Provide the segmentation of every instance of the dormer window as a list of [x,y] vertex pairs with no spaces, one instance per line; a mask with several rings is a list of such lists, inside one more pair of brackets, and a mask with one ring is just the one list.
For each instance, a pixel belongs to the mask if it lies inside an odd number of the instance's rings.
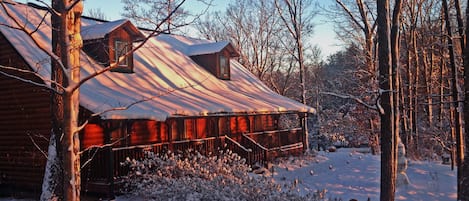
[[131,63],[130,56],[125,57],[125,53],[126,55],[130,50],[131,52],[132,47],[131,43],[125,41],[119,40],[115,40],[114,45],[114,62],[119,62],[117,61],[121,60],[118,65],[120,68],[124,68],[132,66],[129,64]]
[[195,62],[204,68],[215,76],[219,79],[226,80],[231,80],[230,58],[239,56],[239,55],[230,43],[226,41],[221,41],[223,42],[218,42],[198,44],[193,45],[189,47],[186,54],[192,58]]
[[84,43],[83,49],[87,54],[105,67],[112,65],[117,65],[110,71],[125,73],[133,73],[133,54],[128,54],[132,49],[132,42],[143,39],[144,35],[128,20],[118,20],[111,22],[106,22],[99,24],[90,25],[82,28],[82,32],[81,32]]
[[219,57],[219,76],[217,76],[221,79],[230,79],[229,57],[228,59],[224,54],[220,54]]

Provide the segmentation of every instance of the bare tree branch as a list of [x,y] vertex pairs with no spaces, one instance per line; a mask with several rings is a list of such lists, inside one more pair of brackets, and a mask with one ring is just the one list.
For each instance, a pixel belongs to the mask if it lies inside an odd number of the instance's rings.
[[44,152],[36,142],[32,136],[28,133],[27,134],[33,144],[45,157],[45,158],[49,158],[48,157],[47,153]]
[[352,95],[346,94],[339,94],[331,92],[318,92],[321,94],[325,95],[329,95],[344,99],[349,99],[353,100],[358,103],[366,107],[367,108],[380,112],[380,110],[377,104],[373,105],[367,103],[358,97]]
[[180,8],[185,1],[186,0],[182,0],[175,8],[172,12],[161,21],[160,21],[150,34],[138,45],[122,56],[118,58],[118,60],[114,63],[100,70],[99,70],[84,78],[79,82],[70,86],[67,90],[70,93],[75,91],[79,89],[83,84],[97,76],[98,76],[106,72],[118,67],[121,62],[125,59],[126,59],[137,50],[143,46],[151,38],[160,34],[160,28],[165,22],[165,21],[169,20],[174,13]]
[[59,57],[46,49],[39,41],[32,36],[39,28],[43,24],[46,17],[50,11],[45,14],[41,20],[41,23],[37,25],[33,31],[28,31],[26,25],[19,22],[18,19],[13,16],[10,12],[5,5],[4,1],[0,1],[0,3],[3,9],[7,15],[14,23],[17,27],[12,26],[8,26],[8,27],[17,29],[31,37],[29,37],[40,50],[45,53],[58,63],[62,69],[62,70],[66,71],[66,70]]
[[[13,67],[11,67],[0,65],[0,69],[15,71],[19,73],[22,73],[31,74],[38,77],[42,80],[47,83],[55,84],[60,88],[63,90],[64,89],[63,86],[62,86],[58,84],[54,81],[49,79],[44,78],[43,76],[36,72],[28,70],[21,69]],[[31,80],[22,78],[18,76],[12,75],[8,73],[1,71],[0,72],[1,74],[5,76],[19,80],[23,82],[29,83],[34,85],[46,88],[50,90],[52,90],[56,93],[61,94],[62,92],[55,89],[46,84],[35,82]]]

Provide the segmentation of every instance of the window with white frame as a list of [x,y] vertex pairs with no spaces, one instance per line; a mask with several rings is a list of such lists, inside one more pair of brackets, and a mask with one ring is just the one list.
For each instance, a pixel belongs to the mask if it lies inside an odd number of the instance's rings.
[[221,54],[220,53],[219,60],[219,77],[223,79],[228,79],[230,78],[229,65],[229,60],[225,55]]
[[129,63],[130,57],[126,58],[124,58],[125,54],[130,51],[130,46],[127,42],[123,41],[116,40],[115,43],[114,47],[115,57],[115,62],[117,62],[120,60],[119,66],[126,67],[130,66],[129,65]]

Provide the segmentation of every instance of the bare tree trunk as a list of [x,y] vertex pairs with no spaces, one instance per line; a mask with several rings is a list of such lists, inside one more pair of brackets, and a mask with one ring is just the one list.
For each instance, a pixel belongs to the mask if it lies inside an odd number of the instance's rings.
[[[52,113],[51,122],[51,133],[48,151],[48,156],[42,187],[42,191],[40,200],[44,201],[49,200],[62,200],[64,195],[62,186],[63,182],[63,160],[61,138],[64,132],[63,130],[64,114],[63,96],[51,90],[51,115]],[[60,41],[63,40],[60,33],[61,27],[63,26],[61,16],[57,15],[51,15],[52,29],[52,47],[54,54],[60,57],[62,54]],[[62,87],[66,81],[66,76],[64,70],[61,66],[60,62],[51,57],[51,80],[56,81],[51,83],[51,87],[57,91],[62,91]],[[52,1],[52,8],[56,9],[63,7],[60,1]]]
[[374,50],[373,52],[374,41],[375,23],[370,22],[369,13],[370,13],[366,4],[361,0],[356,0],[357,9],[360,14],[359,18],[355,16],[349,8],[340,0],[336,0],[336,3],[340,5],[357,27],[361,27],[360,28],[364,35],[365,44],[363,49],[365,58],[365,64],[370,74],[372,79],[375,80],[375,73],[376,71],[374,59]]
[[79,90],[69,90],[80,81],[80,69],[79,56],[82,43],[80,33],[81,22],[80,20],[83,9],[83,3],[79,0],[75,1],[65,0],[52,0],[52,7],[60,16],[52,16],[53,32],[53,51],[60,59],[62,66],[56,64],[54,68],[57,72],[53,73],[52,78],[61,79],[57,84],[61,84],[64,89],[57,100],[58,105],[53,105],[58,114],[62,115],[62,119],[54,119],[53,122],[57,120],[59,128],[53,128],[61,135],[59,139],[61,150],[60,149],[63,171],[62,185],[63,191],[63,199],[73,201],[80,200],[80,175],[79,144],[78,128]]
[[[413,51],[415,63],[415,70],[413,88],[413,112],[412,117],[413,115],[412,129],[414,137],[413,136],[413,141],[415,149],[413,150],[418,150],[419,144],[419,133],[418,126],[419,104],[418,100],[419,96],[419,88],[420,66],[420,58],[418,53],[417,34],[417,29],[416,31],[414,27],[411,32],[412,36]],[[421,154],[417,152],[416,152],[417,156]]]
[[[439,48],[439,53],[441,58],[440,60],[439,79],[440,83],[439,90],[439,129],[443,129],[444,125],[444,121],[445,107],[444,101],[445,103],[445,81],[444,77],[445,73],[445,69],[447,68],[447,63],[444,58],[443,60],[445,54],[445,50],[443,48]],[[444,15],[442,12],[440,18],[441,25],[440,29],[441,33],[445,33],[444,20]],[[446,44],[446,37],[440,37],[440,44]]]
[[[452,107],[451,109],[453,114],[452,117],[454,120],[455,126],[454,124],[455,129],[456,143],[456,158],[458,170],[457,176],[459,182],[462,177],[461,170],[462,172],[462,161],[464,157],[463,152],[463,145],[462,140],[463,138],[462,133],[461,122],[459,106],[458,79],[458,72],[456,64],[456,59],[454,47],[453,38],[451,27],[451,21],[449,18],[449,12],[448,7],[447,0],[442,0],[442,7],[444,12],[446,24],[446,29],[448,36],[448,42],[449,52],[450,58],[451,72],[453,76],[451,80],[452,99],[453,99]],[[458,181],[458,195],[461,189]]]
[[[308,104],[306,98],[306,94],[307,88],[306,90],[305,71],[306,73],[305,66],[303,44],[301,33],[301,30],[297,29],[297,36],[296,40],[297,46],[298,60],[300,68],[300,75],[301,95],[302,103],[306,105]],[[305,112],[303,119],[303,123],[305,140],[304,142],[306,151],[309,151],[309,141],[308,120],[308,116]]]
[[[294,40],[296,49],[296,54],[294,57],[298,63],[299,67],[300,82],[301,94],[301,101],[303,104],[307,104],[306,95],[306,83],[305,79],[306,75],[304,53],[303,40],[302,35],[305,30],[303,18],[305,14],[305,9],[308,5],[308,1],[302,0],[282,0],[287,9],[283,9],[278,0],[276,0],[275,3],[278,12],[282,21],[287,28],[291,35]],[[308,138],[309,134],[308,132],[307,117],[306,113],[302,119],[304,134],[304,139],[305,149],[309,150]],[[284,11],[286,14],[285,16]]]
[[408,129],[406,130],[407,136],[407,140],[408,151],[413,150],[411,151],[415,150],[413,147],[413,133],[414,123],[413,125],[414,119],[414,95],[413,80],[413,75],[411,67],[412,65],[412,61],[411,57],[412,57],[411,51],[410,44],[412,44],[412,36],[411,34],[409,41],[407,42],[408,46],[407,55],[407,87],[408,95],[407,100],[408,108],[407,112],[408,120]]
[[393,88],[395,92],[393,95],[394,106],[393,104],[394,112],[394,145],[393,149],[396,150],[394,156],[395,160],[395,176],[397,173],[398,151],[398,140],[400,133],[400,117],[401,119],[400,110],[400,93],[403,93],[399,90],[400,88],[400,53],[399,49],[400,47],[399,42],[400,36],[399,31],[400,33],[400,20],[402,4],[402,0],[396,0],[394,5],[392,23],[391,29],[390,36],[392,67],[392,76]]
[[[466,34],[465,37],[466,41],[464,55],[464,93],[465,91],[464,107],[465,135],[466,133],[465,140],[465,155],[469,157],[469,135],[468,137],[469,129],[469,45],[467,42],[469,39],[469,34]],[[469,200],[469,161],[467,158],[463,158],[462,163],[461,176],[459,181],[458,179],[458,186],[461,188],[458,192],[458,200]],[[469,6],[466,9],[466,33],[469,33]],[[467,3],[469,4],[469,0]]]
[[404,135],[403,139],[403,143],[405,147],[406,151],[406,158],[409,154],[408,142],[408,118],[406,114],[408,114],[407,108],[403,106],[405,105],[409,105],[405,102],[404,89],[403,79],[402,76],[399,76],[400,88],[400,102],[401,112],[405,115],[402,115],[402,118],[401,131]]
[[382,91],[380,98],[380,102],[382,109],[380,113],[381,121],[381,174],[380,199],[382,201],[393,201],[395,196],[395,165],[394,134],[394,122],[393,101],[392,86],[393,88],[392,77],[392,69],[390,49],[390,31],[389,8],[389,0],[381,0],[377,2],[377,11],[378,15],[377,19],[378,27],[378,40],[379,44],[378,48],[379,70],[379,83],[380,91]]
[[[433,103],[432,99],[431,80],[431,75],[433,63],[432,64],[433,59],[431,57],[430,60],[430,65],[427,56],[427,52],[423,49],[422,48],[423,62],[423,66],[424,70],[423,74],[425,89],[425,96],[427,100],[426,105],[427,103],[427,114],[429,125],[432,126],[433,124],[433,109],[432,105]],[[433,55],[430,56],[433,57]]]
[[464,26],[463,17],[462,17],[460,1],[459,0],[455,0],[454,2],[456,10],[456,13],[458,25],[458,31],[460,38],[460,46],[462,51],[464,52],[465,43],[464,30]]

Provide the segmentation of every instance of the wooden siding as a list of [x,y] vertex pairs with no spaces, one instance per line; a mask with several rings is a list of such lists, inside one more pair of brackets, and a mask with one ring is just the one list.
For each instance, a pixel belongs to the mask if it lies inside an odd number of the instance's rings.
[[104,66],[108,66],[110,64],[109,53],[109,47],[105,44],[109,43],[107,38],[103,39],[101,39],[86,41],[84,41],[83,50],[85,52],[86,52],[88,56],[92,58]]
[[194,61],[205,69],[212,74],[217,77],[218,77],[217,66],[218,57],[217,54],[209,54],[205,55],[199,55],[190,57],[194,60]]
[[196,121],[197,132],[196,137],[199,138],[207,138],[205,137],[209,136],[207,132],[208,132],[207,127],[207,122],[208,122],[206,118],[197,118]]
[[155,121],[137,121],[132,124],[131,131],[130,139],[131,145],[136,145],[150,143],[154,143],[158,142],[158,134],[157,136],[158,129],[157,122]]
[[192,140],[197,138],[196,135],[196,128],[195,119],[185,119],[184,121],[185,135],[185,139]]
[[[35,190],[37,193],[41,185],[46,158],[35,146],[32,139],[42,149],[47,151],[48,139],[50,135],[50,95],[49,91],[43,88],[1,75],[0,76],[0,186],[5,185],[14,190],[14,187]],[[16,67],[23,69],[29,69],[29,67],[3,35],[0,32],[0,65]],[[13,72],[7,72],[19,76],[26,79],[41,83],[42,82],[39,78],[32,75]]]
[[101,125],[97,124],[87,124],[81,134],[81,138],[80,140],[82,149],[85,149],[91,146],[96,145],[103,145],[105,144],[104,139],[104,130]]
[[[200,55],[192,56],[191,58],[198,64],[215,76],[220,79],[224,79],[228,80],[230,79],[231,71],[230,64],[228,61],[231,59],[230,54],[228,50],[225,49],[220,52],[211,54]],[[227,60],[228,70],[228,76],[226,77],[221,75],[220,68],[220,60],[219,55],[224,55]]]
[[252,120],[254,125],[253,130],[255,132],[266,131],[270,131],[278,129],[278,124],[277,126],[278,120],[278,115],[258,115],[251,118],[251,122]]

